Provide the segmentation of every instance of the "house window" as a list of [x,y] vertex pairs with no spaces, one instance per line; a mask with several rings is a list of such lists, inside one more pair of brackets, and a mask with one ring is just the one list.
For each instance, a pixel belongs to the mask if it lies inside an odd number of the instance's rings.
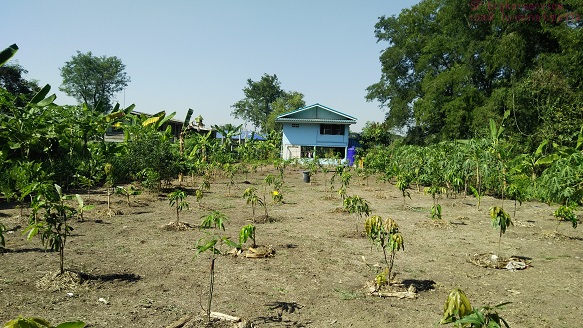
[[344,130],[345,126],[344,125],[332,124],[321,124],[320,127],[320,134],[325,135],[344,135]]
[[299,124],[297,123],[293,123],[291,124],[292,128],[299,128]]

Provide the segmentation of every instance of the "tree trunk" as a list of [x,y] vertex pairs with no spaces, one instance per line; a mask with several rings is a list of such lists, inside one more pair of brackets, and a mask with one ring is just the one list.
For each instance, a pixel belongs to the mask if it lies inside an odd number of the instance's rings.
[[211,260],[210,273],[210,280],[209,293],[209,297],[207,305],[207,322],[210,322],[210,317],[212,301],[213,294],[214,288],[214,275],[215,259],[214,256]]

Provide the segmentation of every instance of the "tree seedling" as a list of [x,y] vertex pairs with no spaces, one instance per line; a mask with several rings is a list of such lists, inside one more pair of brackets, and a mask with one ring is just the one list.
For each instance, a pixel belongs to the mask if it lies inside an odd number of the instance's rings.
[[47,320],[41,318],[37,318],[31,317],[27,318],[21,316],[4,324],[3,328],[83,328],[87,325],[81,321],[69,322],[65,322],[60,324],[56,326],[51,325]]
[[[364,214],[364,216],[369,216],[370,210],[368,202],[364,199],[357,195],[351,196],[344,199],[343,203],[344,209],[350,213],[356,213],[360,220]],[[358,232],[358,220],[357,222],[356,231]]]
[[507,322],[498,314],[497,310],[510,303],[509,301],[495,306],[486,306],[476,309],[472,307],[469,300],[463,291],[455,287],[449,294],[444,306],[444,311],[443,316],[439,323],[444,324],[455,323],[456,326],[461,327],[484,328],[500,328],[503,324],[505,328],[510,328]]
[[441,206],[438,202],[438,198],[437,195],[448,192],[447,191],[447,189],[442,187],[436,186],[432,186],[430,187],[426,187],[424,190],[425,193],[431,194],[433,202],[430,213],[433,220],[437,219],[441,220],[442,218],[442,210]]
[[84,221],[84,212],[87,211],[91,210],[96,207],[94,206],[96,205],[84,205],[84,202],[82,198],[79,194],[75,194],[75,197],[78,203],[78,206],[76,210],[79,216],[80,221]]
[[256,193],[257,189],[254,187],[248,187],[244,192],[243,197],[247,199],[246,200],[247,205],[251,205],[252,209],[253,221],[255,218],[255,208],[258,204],[264,207],[265,211],[265,215],[267,219],[267,208],[264,200],[261,199]]
[[281,203],[283,199],[283,196],[281,191],[283,183],[283,179],[279,177],[279,179],[274,176],[270,174],[265,177],[264,181],[267,186],[273,187],[274,190],[271,193],[272,199],[274,203]]
[[554,217],[558,219],[558,223],[555,229],[556,233],[561,222],[562,221],[569,221],[573,224],[572,225],[573,228],[577,228],[578,224],[578,218],[576,214],[574,212],[572,207],[570,206],[561,205],[554,213]]
[[64,274],[64,254],[67,238],[73,229],[69,224],[69,221],[77,211],[73,208],[64,203],[67,200],[71,200],[72,196],[63,194],[60,186],[56,184],[54,186],[56,192],[47,192],[43,195],[46,201],[37,203],[37,206],[41,206],[44,210],[43,218],[36,222],[31,220],[31,224],[25,229],[24,233],[27,233],[27,239],[29,240],[40,233],[42,244],[47,248],[59,252],[60,266],[60,274]]
[[281,203],[283,198],[283,196],[280,191],[276,190],[273,190],[272,193],[272,199],[274,203]]
[[114,193],[122,195],[126,197],[127,205],[131,207],[130,198],[131,196],[135,196],[139,195],[143,192],[142,191],[130,185],[130,186],[126,188],[122,186],[117,186]]
[[0,224],[0,248],[3,249],[5,248],[5,239],[4,234],[7,230],[5,226],[1,223]]
[[432,220],[441,220],[442,218],[442,208],[440,204],[433,204],[430,211],[431,216]]
[[215,210],[210,214],[206,216],[204,216],[200,226],[200,228],[205,229],[210,229],[212,228],[217,229],[217,228],[224,231],[225,229],[224,223],[228,220],[228,217],[224,214],[220,212]]
[[461,289],[455,288],[449,293],[446,301],[444,307],[444,311],[442,319],[440,320],[440,324],[445,324],[455,322],[460,319],[468,315],[472,312],[472,308],[471,304],[469,300],[465,294]]
[[168,195],[169,205],[172,207],[176,206],[176,222],[178,225],[179,221],[179,213],[184,209],[189,209],[189,203],[184,200],[187,196],[187,194],[182,190],[176,190],[174,191]]
[[411,199],[410,193],[407,190],[412,179],[407,175],[403,174],[399,174],[401,175],[397,175],[396,179],[397,183],[396,184],[397,188],[401,191],[403,198],[403,209],[405,208],[406,204],[406,197],[410,197],[408,198]]
[[251,247],[255,248],[256,246],[257,248],[256,239],[256,227],[252,224],[248,224],[250,225],[243,226],[240,231],[239,236],[239,242],[241,246],[246,243],[248,239],[251,239],[253,243]]
[[[392,272],[396,251],[402,249],[404,252],[404,242],[397,223],[392,218],[387,218],[384,222],[380,216],[369,216],[365,221],[365,230],[367,235],[373,244],[382,249],[387,270],[385,275],[385,279],[380,278],[374,279],[378,282],[381,281],[389,285],[391,284]],[[383,286],[377,285],[377,289]]]
[[111,163],[107,163],[104,165],[104,169],[106,177],[106,181],[105,186],[107,190],[107,216],[111,216],[115,213],[111,210],[111,188],[114,184],[113,166]]
[[196,256],[207,251],[211,253],[210,258],[210,265],[209,288],[209,295],[207,303],[206,311],[207,321],[210,322],[210,317],[214,288],[215,264],[218,255],[222,255],[223,251],[219,248],[222,244],[226,244],[228,240],[229,241],[228,237],[212,236],[206,239],[202,238],[198,240],[195,246],[196,252]]
[[500,252],[501,239],[502,235],[506,232],[507,227],[513,224],[509,215],[500,207],[492,206],[489,210],[492,221],[492,226],[499,229],[499,239],[498,256]]

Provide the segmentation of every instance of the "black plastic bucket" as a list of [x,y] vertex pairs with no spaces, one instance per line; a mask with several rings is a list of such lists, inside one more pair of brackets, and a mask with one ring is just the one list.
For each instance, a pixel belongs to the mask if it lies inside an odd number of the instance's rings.
[[303,181],[306,183],[310,183],[310,171],[303,171]]

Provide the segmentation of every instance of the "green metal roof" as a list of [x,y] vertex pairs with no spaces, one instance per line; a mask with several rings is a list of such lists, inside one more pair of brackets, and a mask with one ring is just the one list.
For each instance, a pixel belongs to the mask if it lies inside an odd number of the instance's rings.
[[[356,124],[356,118],[317,103],[290,112],[279,115],[275,121],[280,123],[287,122],[298,122],[311,123],[323,123]],[[317,117],[310,117],[310,113],[314,113]],[[323,111],[319,111],[320,108]]]

